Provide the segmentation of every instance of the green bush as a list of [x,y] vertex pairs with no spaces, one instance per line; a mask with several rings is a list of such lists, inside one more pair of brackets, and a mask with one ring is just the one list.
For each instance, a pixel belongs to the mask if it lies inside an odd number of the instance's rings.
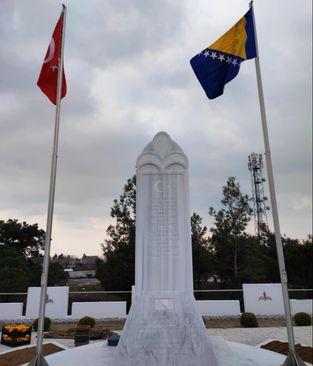
[[310,326],[312,322],[311,316],[307,313],[303,312],[299,312],[294,315],[294,321],[297,326]]
[[91,317],[87,316],[86,316],[82,318],[81,318],[78,323],[81,325],[90,325],[92,328],[95,324],[95,319]]
[[246,312],[242,314],[240,318],[240,322],[242,327],[258,327],[258,323],[256,317],[253,313],[247,312]]
[[[44,331],[49,331],[51,326],[51,319],[49,317],[45,317],[44,320]],[[38,331],[38,317],[33,323],[33,329],[36,331]]]

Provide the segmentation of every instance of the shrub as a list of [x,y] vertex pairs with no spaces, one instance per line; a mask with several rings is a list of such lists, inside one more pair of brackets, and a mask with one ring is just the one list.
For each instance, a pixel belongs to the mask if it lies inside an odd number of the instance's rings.
[[310,326],[312,321],[311,318],[311,316],[307,313],[303,312],[299,312],[294,315],[294,321],[297,326]]
[[[51,319],[49,317],[45,317],[44,320],[44,331],[49,331],[51,326]],[[36,331],[38,331],[38,318],[34,321],[33,325],[33,329]]]
[[81,318],[78,323],[81,325],[90,325],[92,328],[95,324],[95,319],[91,317],[87,316],[86,316],[82,318]]
[[247,312],[245,313],[243,313],[240,318],[240,322],[242,327],[258,327],[258,323],[256,317],[253,313]]

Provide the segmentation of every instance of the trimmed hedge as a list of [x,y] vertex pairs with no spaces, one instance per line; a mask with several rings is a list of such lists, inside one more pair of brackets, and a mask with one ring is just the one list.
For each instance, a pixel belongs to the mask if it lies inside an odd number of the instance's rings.
[[242,314],[240,318],[240,323],[242,327],[258,327],[258,322],[256,317],[253,313],[247,312]]
[[95,319],[91,317],[87,316],[86,316],[82,318],[81,318],[78,323],[81,325],[90,325],[92,328],[95,324]]
[[312,322],[311,316],[307,313],[303,312],[299,312],[294,315],[294,321],[297,326],[310,326]]
[[[45,317],[44,320],[44,331],[49,331],[51,326],[51,319],[49,317]],[[33,323],[33,329],[36,331],[38,331],[38,317]]]

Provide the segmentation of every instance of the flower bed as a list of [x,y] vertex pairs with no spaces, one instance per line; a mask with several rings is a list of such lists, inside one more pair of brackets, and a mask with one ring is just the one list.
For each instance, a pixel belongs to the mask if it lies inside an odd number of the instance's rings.
[[13,347],[30,344],[31,340],[31,332],[32,328],[33,327],[22,324],[11,324],[7,325],[3,325],[2,330],[1,343],[5,345]]
[[[3,366],[19,366],[26,363],[30,362],[32,360],[36,353],[36,347],[34,346],[32,347],[28,347],[23,349],[15,350],[2,354],[0,354],[0,365]],[[63,351],[63,348],[61,348],[51,343],[47,343],[49,344],[43,344],[43,355],[45,356],[58,352]]]

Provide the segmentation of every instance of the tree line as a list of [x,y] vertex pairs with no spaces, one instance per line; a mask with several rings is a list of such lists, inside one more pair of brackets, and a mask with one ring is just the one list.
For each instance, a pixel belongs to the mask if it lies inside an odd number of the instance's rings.
[[[222,189],[221,207],[217,209],[210,206],[208,213],[214,220],[214,226],[209,230],[203,223],[203,218],[195,212],[191,217],[191,232],[192,244],[194,285],[195,289],[224,288],[241,288],[242,283],[274,283],[280,281],[274,233],[265,225],[260,228],[260,236],[252,235],[247,232],[247,226],[252,218],[253,211],[249,205],[250,201],[248,195],[241,192],[240,186],[234,177],[229,177]],[[102,246],[104,259],[98,261],[96,275],[106,290],[130,290],[134,283],[135,271],[136,179],[134,175],[132,178],[128,179],[119,198],[114,200],[110,213],[115,222],[107,228],[107,238]],[[312,234],[306,240],[292,239],[284,235],[282,239],[289,284],[289,288],[312,288]]]
[[[42,271],[42,252],[44,248],[45,233],[43,229],[39,229],[38,224],[29,224],[25,222],[20,222],[16,219],[10,219],[6,221],[0,219],[0,292],[26,292],[29,286],[40,286],[41,275]],[[61,285],[65,285],[67,280],[67,275],[64,271],[62,266],[57,263],[50,263],[49,268],[48,286]]]
[[[242,193],[239,184],[234,177],[229,177],[222,189],[222,196],[220,209],[210,207],[207,212],[214,220],[214,226],[209,229],[203,225],[203,218],[195,212],[191,217],[191,234],[192,244],[194,289],[222,288],[241,288],[241,283],[274,283],[280,281],[274,235],[265,224],[261,229],[260,237],[247,233],[247,226],[253,216],[248,195]],[[134,283],[135,271],[136,177],[134,176],[127,181],[119,198],[114,200],[111,210],[111,217],[115,220],[107,229],[107,238],[102,246],[103,260],[98,260],[96,275],[105,290],[113,290],[117,291],[130,290]],[[0,292],[25,292],[29,286],[40,286],[40,281],[42,270],[42,253],[44,249],[45,232],[36,225],[12,219],[6,221],[0,220]],[[282,237],[288,280],[290,288],[312,288],[313,277],[312,240],[312,234],[305,240],[293,239],[286,236]],[[59,263],[49,263],[48,285],[66,285],[68,277]]]

